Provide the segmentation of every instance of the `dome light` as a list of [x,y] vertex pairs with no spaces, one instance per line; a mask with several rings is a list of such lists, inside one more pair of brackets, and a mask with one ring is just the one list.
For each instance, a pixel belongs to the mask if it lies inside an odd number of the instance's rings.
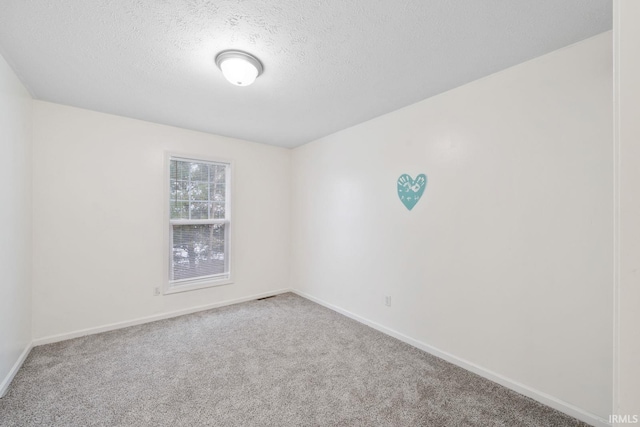
[[255,57],[245,52],[234,50],[227,50],[219,53],[215,59],[216,64],[221,70],[225,78],[231,83],[238,86],[247,86],[253,83],[258,76],[263,72],[263,67],[260,61]]

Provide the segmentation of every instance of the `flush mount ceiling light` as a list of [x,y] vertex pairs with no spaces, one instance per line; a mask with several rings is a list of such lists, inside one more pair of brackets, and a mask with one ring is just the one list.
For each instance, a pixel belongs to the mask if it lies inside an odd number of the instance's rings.
[[221,70],[225,78],[231,83],[238,86],[247,86],[253,83],[258,76],[263,72],[263,67],[260,61],[255,57],[245,52],[234,50],[226,50],[219,53],[215,59],[216,64]]

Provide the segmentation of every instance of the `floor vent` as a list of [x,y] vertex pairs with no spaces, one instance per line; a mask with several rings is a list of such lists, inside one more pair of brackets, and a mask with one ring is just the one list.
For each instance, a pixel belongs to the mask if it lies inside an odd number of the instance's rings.
[[265,297],[261,298],[258,298],[257,301],[265,300],[270,298],[274,298],[276,296],[274,295]]

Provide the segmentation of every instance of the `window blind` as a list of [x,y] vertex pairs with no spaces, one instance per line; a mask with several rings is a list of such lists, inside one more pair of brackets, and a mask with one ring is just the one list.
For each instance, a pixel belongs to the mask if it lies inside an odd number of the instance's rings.
[[169,280],[172,286],[185,285],[194,280],[209,278],[224,279],[229,277],[229,231],[230,227],[229,212],[229,164],[186,159],[172,158],[170,162],[170,212],[171,264]]

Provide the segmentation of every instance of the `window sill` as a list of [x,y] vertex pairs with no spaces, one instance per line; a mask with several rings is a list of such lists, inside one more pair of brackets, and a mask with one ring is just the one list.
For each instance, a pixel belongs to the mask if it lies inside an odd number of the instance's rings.
[[164,291],[164,295],[184,292],[232,284],[234,282],[230,276],[226,278],[217,278],[199,279],[188,281],[168,283]]

